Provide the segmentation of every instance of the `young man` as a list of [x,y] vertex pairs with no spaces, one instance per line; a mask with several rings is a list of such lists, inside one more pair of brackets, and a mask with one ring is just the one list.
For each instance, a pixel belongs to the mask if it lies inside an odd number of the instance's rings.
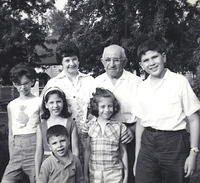
[[37,182],[40,183],[83,183],[84,181],[83,177],[82,168],[79,159],[70,152],[69,147],[69,139],[66,128],[64,126],[60,125],[56,125],[51,127],[47,130],[47,139],[49,147],[52,152],[52,155],[45,160],[42,165],[40,171],[39,177]]
[[[199,128],[199,119],[197,112],[200,108],[200,103],[190,86],[189,83],[185,77],[170,71],[169,69],[165,68],[166,59],[165,44],[161,41],[147,40],[138,47],[138,55],[142,69],[150,75],[140,86],[138,90],[137,101],[137,117],[140,119],[136,126],[136,183],[162,183],[163,181],[166,183],[184,183],[188,182],[188,178],[193,172],[195,168],[196,158],[198,152]],[[188,134],[185,129],[187,121],[190,126],[190,142]]]

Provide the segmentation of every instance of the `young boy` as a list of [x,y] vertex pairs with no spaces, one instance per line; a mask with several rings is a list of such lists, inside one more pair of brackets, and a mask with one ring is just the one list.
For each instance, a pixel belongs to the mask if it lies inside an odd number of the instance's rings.
[[52,151],[52,155],[45,160],[42,164],[40,171],[39,177],[37,183],[81,183],[84,181],[83,177],[82,168],[79,159],[70,152],[69,147],[69,135],[68,137],[67,131],[65,127],[61,125],[54,125],[47,130],[47,139],[50,150]]
[[28,175],[30,183],[35,183],[35,166],[34,159],[36,147],[36,132],[37,126],[39,122],[39,118],[40,98],[35,96],[31,92],[31,87],[34,86],[36,79],[36,73],[34,69],[30,67],[30,65],[24,63],[20,63],[11,69],[11,80],[14,86],[19,92],[19,97],[10,102],[7,107],[8,116],[9,138],[9,149],[10,159],[3,176],[1,183],[12,183],[16,182],[20,180],[23,172]]
[[[199,119],[197,112],[200,108],[200,104],[189,83],[185,77],[170,71],[169,69],[165,68],[166,58],[165,46],[162,41],[154,40],[147,40],[140,45],[138,49],[138,55],[142,69],[146,71],[150,76],[139,87],[137,99],[137,116],[139,120],[136,127],[136,183],[162,183],[163,181],[166,183],[184,183],[188,182],[188,177],[192,174],[195,169],[196,157],[199,151],[198,147],[199,141]],[[185,129],[187,121],[190,126],[190,142],[188,134]]]

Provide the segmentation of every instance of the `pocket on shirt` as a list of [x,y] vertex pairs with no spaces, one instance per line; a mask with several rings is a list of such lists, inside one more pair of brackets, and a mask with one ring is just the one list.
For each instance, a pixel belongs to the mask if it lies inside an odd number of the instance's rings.
[[158,108],[160,108],[157,110],[159,110],[162,117],[170,117],[177,116],[177,114],[181,114],[182,109],[181,106],[180,100],[177,98],[172,98],[168,100],[166,98],[165,101],[164,100],[162,104],[161,102]]

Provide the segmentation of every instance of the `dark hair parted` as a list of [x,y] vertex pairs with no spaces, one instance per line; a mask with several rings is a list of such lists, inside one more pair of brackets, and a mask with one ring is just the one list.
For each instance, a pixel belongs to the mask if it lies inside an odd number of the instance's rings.
[[46,135],[47,141],[49,144],[49,139],[54,136],[57,136],[55,137],[60,136],[66,136],[68,139],[69,135],[66,128],[64,126],[60,125],[55,125],[53,126],[52,126],[48,129],[47,130]]
[[37,75],[35,70],[30,64],[26,63],[20,63],[16,65],[10,70],[10,79],[13,83],[20,84],[20,81],[23,76],[25,76],[33,82],[32,88],[34,86],[36,81],[36,77]]
[[71,114],[68,109],[68,106],[66,98],[64,92],[63,92],[59,89],[55,89],[51,90],[48,92],[44,94],[42,104],[42,111],[41,118],[44,119],[48,119],[50,117],[50,113],[48,109],[47,109],[45,105],[48,101],[50,96],[54,94],[57,94],[63,101],[63,108],[60,114],[61,117],[66,118],[70,117],[71,115]]
[[56,58],[58,63],[61,64],[62,64],[62,61],[64,57],[78,56],[77,57],[79,58],[80,55],[79,50],[75,43],[73,42],[66,42],[66,41],[61,43],[57,46],[56,51]]
[[102,88],[96,88],[96,92],[92,94],[94,95],[93,96],[90,100],[90,110],[91,114],[95,116],[96,117],[100,116],[99,115],[98,106],[98,104],[101,98],[111,98],[113,101],[113,112],[112,116],[113,116],[117,113],[119,112],[120,108],[120,106],[116,98],[112,92],[106,89]]
[[145,41],[140,44],[137,50],[137,55],[140,60],[141,58],[141,56],[146,53],[146,52],[151,50],[152,51],[156,51],[162,54],[163,53],[165,52],[166,54],[166,44],[163,39],[149,39]]

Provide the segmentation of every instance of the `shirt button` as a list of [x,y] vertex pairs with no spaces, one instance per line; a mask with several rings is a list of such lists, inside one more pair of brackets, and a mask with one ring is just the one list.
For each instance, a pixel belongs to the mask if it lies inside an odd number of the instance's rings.
[[77,118],[73,118],[74,122],[76,119]]
[[76,96],[73,96],[73,98],[76,98]]

